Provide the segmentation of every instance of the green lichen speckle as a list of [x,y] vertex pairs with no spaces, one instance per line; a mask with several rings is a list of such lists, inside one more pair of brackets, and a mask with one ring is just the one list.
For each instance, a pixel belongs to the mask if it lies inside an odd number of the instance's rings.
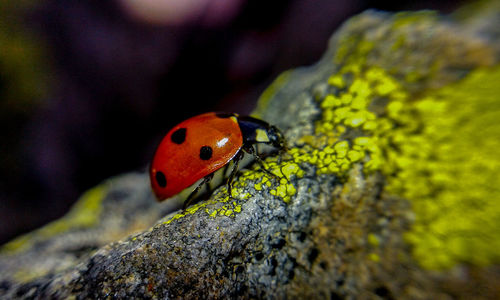
[[374,262],[379,262],[380,260],[380,256],[378,254],[374,253],[370,253],[368,256],[368,259]]
[[[302,178],[304,175],[304,171],[292,160],[283,161],[279,165],[276,158],[272,158],[267,160],[267,166],[269,171],[277,177],[275,178],[270,178],[265,180],[266,185],[271,188],[269,192],[271,195],[279,197],[287,204],[296,193],[296,189],[290,181],[293,175],[297,178]],[[268,180],[273,180],[274,184],[273,184]]]
[[[184,211],[176,214],[162,224],[169,224],[175,220],[179,219],[187,215],[193,214],[200,210],[204,211],[205,213],[214,218],[220,216],[233,217],[235,213],[241,212],[241,205],[228,196],[227,189],[223,188],[217,192],[215,197],[210,200],[200,202],[189,207]],[[251,195],[242,191],[241,184],[240,184],[233,186],[233,192],[232,190],[233,197],[240,199],[248,199]]]
[[371,232],[368,236],[368,242],[371,246],[378,247],[380,244],[380,238],[376,235],[372,233]]
[[[316,124],[315,136],[302,137],[301,141],[304,145],[300,148],[293,148],[289,151],[296,163],[307,162],[317,167],[317,174],[333,174],[343,178],[351,168],[353,163],[365,162],[365,172],[378,170],[382,162],[380,146],[378,148],[375,132],[384,132],[393,126],[385,120],[378,118],[375,113],[369,110],[370,101],[375,98],[384,98],[392,100],[397,100],[403,98],[404,94],[396,81],[386,74],[381,68],[371,68],[362,74],[359,68],[346,67],[337,74],[331,76],[328,82],[336,88],[336,93],[329,94],[321,101],[320,105],[323,110],[322,117]],[[344,80],[344,76],[352,77],[352,74],[356,76],[349,84]],[[353,137],[348,139],[343,138],[348,129]],[[353,69],[357,70],[355,74],[351,73]]]
[[500,239],[498,234],[500,227],[500,186],[498,150],[500,146],[500,104],[497,84],[500,80],[500,68],[476,71],[460,83],[443,89],[397,110],[399,125],[381,144],[393,142],[399,150],[388,154],[388,164],[383,168],[386,173],[396,169],[401,171],[390,178],[388,190],[406,197],[411,200],[416,214],[416,220],[412,230],[406,235],[407,240],[415,246],[413,255],[427,268],[448,268],[459,262],[467,262],[479,265],[484,265],[500,261]]
[[186,210],[176,214],[172,217],[163,223],[164,224],[169,224],[175,220],[179,219],[187,215],[193,214],[199,210],[203,208],[205,208],[205,212],[209,214],[210,216],[214,217],[217,213],[217,211],[210,211],[206,208],[209,204],[213,204],[217,203],[217,201],[211,200],[207,201],[200,202],[186,208]]

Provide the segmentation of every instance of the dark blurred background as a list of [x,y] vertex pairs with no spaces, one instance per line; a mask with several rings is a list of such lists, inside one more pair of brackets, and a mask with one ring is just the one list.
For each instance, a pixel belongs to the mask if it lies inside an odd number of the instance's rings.
[[280,72],[291,68],[308,65],[318,60],[326,48],[328,39],[340,24],[351,16],[369,8],[394,11],[424,9],[435,9],[445,13],[452,11],[464,1],[381,1],[317,0],[313,1],[255,0],[145,0],[78,1],[58,0],[39,1],[31,0],[1,0],[0,5],[0,245],[19,234],[29,231],[63,215],[82,192],[109,177],[125,172],[145,170],[155,148],[162,136],[172,125],[190,116],[207,111],[232,111],[245,114],[252,110],[259,95]]

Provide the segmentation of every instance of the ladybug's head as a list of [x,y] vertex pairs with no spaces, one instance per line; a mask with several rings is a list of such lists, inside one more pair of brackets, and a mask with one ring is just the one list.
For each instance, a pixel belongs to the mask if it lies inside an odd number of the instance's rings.
[[267,131],[267,134],[270,141],[270,144],[274,147],[280,149],[280,151],[285,151],[287,150],[286,141],[283,134],[282,133],[278,128],[274,126],[270,126]]

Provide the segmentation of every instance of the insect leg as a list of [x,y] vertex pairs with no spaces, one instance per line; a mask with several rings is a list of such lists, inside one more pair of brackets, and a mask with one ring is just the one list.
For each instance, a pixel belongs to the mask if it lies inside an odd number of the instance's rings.
[[225,165],[223,170],[222,177],[223,179],[226,178],[227,171],[229,168],[230,163],[229,165],[229,163]]
[[204,177],[203,181],[192,191],[186,200],[183,205],[183,210],[184,212],[194,198],[194,197],[200,189],[204,184],[208,184],[212,179],[214,174],[212,173]]
[[253,156],[263,171],[272,177],[275,178],[279,179],[279,177],[273,173],[268,170],[267,169],[263,161],[259,155],[256,152],[252,144],[242,148],[244,151]]
[[239,163],[243,157],[244,153],[243,151],[239,151],[235,156],[233,159],[233,162],[234,164],[228,179],[227,183],[227,187],[229,195],[229,197],[232,197],[232,182],[238,170],[238,167]]

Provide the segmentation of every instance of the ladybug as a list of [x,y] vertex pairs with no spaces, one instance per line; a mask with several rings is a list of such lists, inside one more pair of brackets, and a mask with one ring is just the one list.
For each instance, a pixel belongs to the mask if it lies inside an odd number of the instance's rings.
[[270,145],[282,151],[286,149],[283,134],[275,127],[264,121],[248,116],[241,116],[235,113],[220,113],[210,112],[193,117],[182,122],[171,129],[165,136],[156,150],[150,169],[150,178],[152,189],[158,200],[162,201],[179,193],[199,180],[203,178],[201,182],[191,193],[184,203],[184,209],[188,206],[192,199],[203,185],[209,183],[215,172],[233,161],[233,168],[228,178],[228,191],[231,196],[231,183],[237,171],[238,165],[245,152],[254,156],[257,162],[263,167],[263,163],[254,146],[256,144],[262,143]]

